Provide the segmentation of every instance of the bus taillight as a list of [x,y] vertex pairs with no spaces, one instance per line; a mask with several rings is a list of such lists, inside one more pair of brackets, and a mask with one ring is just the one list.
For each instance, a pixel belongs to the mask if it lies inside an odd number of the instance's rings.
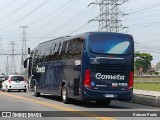
[[133,72],[130,71],[129,76],[128,87],[129,89],[133,87],[133,76],[134,76]]
[[90,77],[90,70],[86,70],[85,73],[84,86],[86,87],[90,87],[90,85],[91,81],[89,80],[91,80]]

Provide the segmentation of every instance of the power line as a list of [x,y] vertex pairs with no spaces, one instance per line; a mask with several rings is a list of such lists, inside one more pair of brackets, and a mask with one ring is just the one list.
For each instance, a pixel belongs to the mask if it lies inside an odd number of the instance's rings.
[[90,4],[98,4],[100,7],[100,15],[95,18],[89,21],[97,21],[99,22],[99,26],[98,30],[100,31],[111,32],[120,32],[120,30],[122,30],[128,27],[124,27],[121,22],[122,20],[119,18],[122,17],[127,14],[123,13],[120,9],[120,5],[121,6],[126,2],[129,0],[118,0],[120,1],[116,0],[97,0],[97,1]]
[[[160,39],[156,40],[150,41],[149,42],[137,43],[140,44],[144,44],[142,45],[155,42],[160,41]],[[159,45],[159,47],[160,47],[160,46]]]
[[2,29],[6,29],[14,25],[28,16],[43,6],[51,0],[44,0],[40,5],[27,14],[12,24],[8,26],[5,28]]
[[[34,32],[31,34],[33,34],[46,27],[55,20],[62,14],[69,8],[73,5],[75,1],[72,3],[72,4],[67,7],[61,12],[56,16],[55,15],[53,19],[52,19],[40,28]],[[63,5],[63,7],[71,2],[73,0],[69,0],[71,1],[67,2],[67,4]]]
[[27,25],[28,26],[30,26],[37,23],[42,20],[46,18],[51,15],[65,6],[73,0],[71,0],[67,2],[66,3],[59,7],[55,10],[48,14],[47,14],[36,21],[33,22]]
[[[147,6],[138,8],[136,8],[128,10],[128,11],[133,11],[131,12],[128,13],[131,14],[132,14],[143,11],[150,9],[155,9],[153,8],[159,7],[160,3],[159,1],[158,3]],[[136,10],[134,11],[131,10]],[[140,10],[137,10],[138,9]]]
[[158,21],[156,22],[152,22],[146,23],[134,24],[128,26],[135,26],[148,25],[155,25],[160,24],[160,22]]
[[18,29],[14,29],[12,30],[0,32],[1,33],[3,33],[14,32],[17,30],[20,30]]
[[12,0],[6,7],[0,10],[0,12],[2,12],[11,6],[15,1],[16,0]]
[[27,50],[26,41],[27,41],[26,37],[27,33],[26,32],[26,28],[29,28],[26,26],[21,26],[21,27],[23,31],[22,35],[23,34],[22,46],[22,50],[21,63],[21,70],[20,70],[23,74],[23,63],[24,61],[27,57]]
[[[153,25],[149,25],[151,24],[147,25],[143,25],[138,27],[139,28],[132,29],[132,31],[136,30],[139,29],[137,30],[150,27],[159,27],[160,25],[155,24]],[[158,24],[159,24],[159,23],[158,22]]]
[[15,74],[16,73],[15,60],[14,58],[15,54],[14,55],[15,47],[15,41],[11,41],[11,45],[10,43],[11,47],[11,61],[10,70],[10,74]]
[[149,15],[140,17],[132,18],[133,19],[129,19],[126,21],[131,21],[137,19],[135,20],[145,18],[147,17],[148,19],[148,17],[160,15],[160,14],[153,14]]
[[[74,33],[86,26],[86,25],[90,23],[88,22],[83,25],[72,31],[65,36],[69,36]],[[36,42],[40,41],[38,40],[39,41],[34,41]],[[55,36],[58,37],[60,36]]]
[[68,36],[76,32],[88,24],[90,24],[88,22],[86,23],[73,31],[68,34]]
[[[83,13],[83,11],[84,11],[89,7],[86,7],[81,10],[71,18],[67,21],[57,28],[53,30],[49,33],[47,35],[54,33],[58,30],[62,28],[72,22],[73,25],[73,21],[76,22],[74,21],[78,20],[80,19],[77,19],[80,15],[86,15],[84,14],[88,12]],[[76,18],[76,20],[74,19]],[[91,9],[91,8],[90,7],[90,9]]]
[[[10,17],[17,12],[22,9],[33,1],[34,0],[27,0],[27,2],[26,2],[20,7],[11,13],[5,16],[2,16],[3,20],[2,18],[0,21],[2,21]],[[4,18],[3,19],[3,17],[4,17]]]

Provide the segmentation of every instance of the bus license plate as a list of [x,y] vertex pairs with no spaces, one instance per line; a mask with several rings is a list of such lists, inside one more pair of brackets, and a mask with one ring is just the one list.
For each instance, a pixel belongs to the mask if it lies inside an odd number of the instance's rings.
[[113,94],[105,94],[104,97],[109,98],[114,98],[116,96]]

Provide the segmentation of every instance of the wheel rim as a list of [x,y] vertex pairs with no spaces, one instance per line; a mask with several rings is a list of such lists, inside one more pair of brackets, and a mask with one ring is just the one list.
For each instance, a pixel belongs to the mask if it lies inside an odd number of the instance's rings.
[[64,102],[66,99],[66,91],[64,87],[63,89],[62,96]]

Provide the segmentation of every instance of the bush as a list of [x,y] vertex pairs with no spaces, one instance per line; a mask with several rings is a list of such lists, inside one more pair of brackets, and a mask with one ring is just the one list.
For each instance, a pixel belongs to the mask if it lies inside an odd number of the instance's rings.
[[159,72],[154,72],[155,75],[159,75]]
[[153,75],[153,72],[149,72],[149,75]]

